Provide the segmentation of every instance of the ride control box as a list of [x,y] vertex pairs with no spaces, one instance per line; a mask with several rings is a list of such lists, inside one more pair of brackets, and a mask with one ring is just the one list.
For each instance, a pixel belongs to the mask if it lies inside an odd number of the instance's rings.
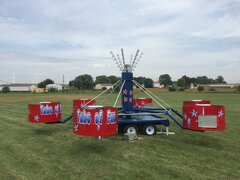
[[215,105],[211,105],[211,102],[207,100],[194,100],[190,101],[184,101],[183,104],[183,127],[186,129],[201,131],[209,130],[211,131],[215,131],[224,130],[226,126],[225,119],[225,110],[224,106]]

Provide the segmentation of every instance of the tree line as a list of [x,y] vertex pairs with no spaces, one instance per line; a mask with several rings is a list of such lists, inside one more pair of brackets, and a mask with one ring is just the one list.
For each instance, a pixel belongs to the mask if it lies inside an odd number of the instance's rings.
[[[69,82],[69,86],[72,88],[81,89],[93,89],[96,84],[114,84],[118,81],[122,79],[121,78],[113,75],[109,76],[101,75],[96,77],[96,80],[94,81],[91,75],[87,74],[83,74],[85,75],[80,75],[78,76],[73,80]],[[144,87],[149,88],[153,87],[153,81],[151,78],[139,77],[135,77],[134,80],[135,80],[144,86]]]
[[[167,88],[183,89],[190,88],[191,84],[195,86],[199,85],[210,84],[226,84],[226,82],[223,77],[224,76],[218,75],[215,79],[209,78],[206,76],[189,77],[185,75],[180,78],[176,81],[172,81],[171,75],[167,74],[163,74],[159,76],[159,80],[160,84]],[[101,75],[96,77],[95,82],[92,76],[88,74],[83,74],[85,75],[80,75],[78,76],[74,79],[69,82],[69,87],[72,89],[85,90],[94,88],[96,84],[109,84],[113,85],[114,84],[118,81],[122,79],[121,78],[113,75],[109,76]],[[141,77],[133,77],[135,78],[133,79],[146,88],[152,88],[154,83],[154,81],[150,78],[148,78],[140,76]],[[50,79],[47,79],[37,84],[39,88],[45,88],[49,84],[54,84],[54,81]],[[2,92],[6,93],[10,91],[10,87],[6,86],[2,88]],[[238,86],[237,90],[240,91],[240,86]],[[198,87],[201,88],[201,86]]]
[[[180,78],[176,81],[172,81],[171,75],[167,74],[163,74],[159,76],[159,80],[160,84],[167,88],[170,87],[174,87],[185,88],[183,89],[189,88],[192,83],[194,86],[202,84],[222,84],[227,83],[221,75],[218,76],[214,79],[206,77],[208,76],[189,77],[185,75]],[[69,82],[69,87],[73,89],[83,90],[86,89],[92,89],[94,88],[96,84],[114,84],[122,78],[112,75],[111,76],[101,75],[96,77],[95,82],[92,76],[88,74],[83,74],[85,75],[80,75],[78,76],[74,79]],[[152,79],[140,76],[141,77],[134,77],[134,80],[145,87],[146,88],[152,88],[154,83]],[[50,79],[46,79],[38,84],[38,87],[45,88],[47,84],[52,84],[55,82],[54,81]]]
[[159,82],[166,87],[170,87],[174,86],[182,88],[189,88],[192,83],[194,86],[206,84],[226,84],[226,82],[223,77],[223,76],[220,75],[215,78],[216,79],[208,78],[207,76],[189,77],[185,75],[180,78],[176,81],[172,81],[172,80],[169,74],[164,74],[159,76]]

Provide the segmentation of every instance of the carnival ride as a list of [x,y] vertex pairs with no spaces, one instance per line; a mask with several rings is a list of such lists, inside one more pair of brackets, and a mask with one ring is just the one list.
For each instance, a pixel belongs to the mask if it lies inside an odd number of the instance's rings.
[[[121,79],[114,84],[112,89],[106,89],[92,99],[79,99],[73,100],[73,111],[69,116],[62,120],[62,105],[58,102],[41,102],[38,104],[28,104],[28,112],[29,110],[28,118],[29,122],[36,123],[44,123],[48,124],[65,123],[73,118],[73,132],[78,135],[89,136],[95,136],[97,137],[114,135],[120,132],[129,132],[139,133],[141,132],[147,135],[153,135],[157,133],[157,125],[161,125],[161,131],[158,133],[168,135],[172,133],[169,131],[170,121],[171,120],[176,123],[180,128],[189,130],[202,131],[219,131],[225,129],[225,111],[224,106],[212,105],[210,101],[206,100],[198,100],[184,101],[182,114],[172,107],[162,99],[134,80],[133,76],[133,72],[143,55],[138,49],[134,57],[132,56],[129,63],[126,63],[123,49],[121,49],[121,56],[117,54],[117,57],[111,52],[113,58],[121,72]],[[105,95],[105,99],[109,96],[105,93],[114,91],[120,87],[120,89],[113,106],[96,105],[96,100],[101,96]],[[147,98],[134,98],[134,86],[138,88],[147,95]],[[116,106],[120,98],[121,100],[121,106]],[[154,102],[158,107],[149,106]],[[164,132],[162,127],[165,127]]]

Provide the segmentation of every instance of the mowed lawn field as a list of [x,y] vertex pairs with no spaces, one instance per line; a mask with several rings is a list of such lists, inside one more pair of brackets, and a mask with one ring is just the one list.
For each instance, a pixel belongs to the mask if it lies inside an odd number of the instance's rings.
[[[140,135],[141,140],[130,142],[122,140],[122,135],[109,137],[105,140],[99,141],[92,137],[75,136],[72,131],[72,120],[64,124],[53,125],[41,124],[32,124],[28,122],[27,115],[28,115],[27,106],[30,103],[37,103],[41,101],[60,101],[63,106],[63,118],[72,112],[72,100],[85,97],[90,98],[97,94],[97,92],[89,91],[77,93],[34,94],[26,93],[18,93],[0,94],[0,179],[114,179],[240,179],[240,93],[215,93],[157,92],[155,93],[181,112],[183,100],[200,99],[212,100],[212,104],[224,105],[226,109],[226,116],[227,130],[220,132],[200,132],[183,130],[178,127],[171,121],[170,130],[177,134],[168,136],[162,135],[149,136]],[[103,103],[107,105],[112,105],[117,94],[110,95],[109,99]],[[135,96],[142,96],[142,93],[136,93]]]

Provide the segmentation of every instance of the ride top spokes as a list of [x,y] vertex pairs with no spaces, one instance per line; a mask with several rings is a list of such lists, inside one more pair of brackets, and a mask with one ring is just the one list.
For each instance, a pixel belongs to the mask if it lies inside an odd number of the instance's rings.
[[[184,101],[182,114],[180,113],[159,97],[147,89],[143,87],[133,79],[133,74],[132,72],[142,57],[143,54],[138,49],[135,56],[131,56],[129,63],[126,62],[123,49],[121,49],[121,59],[119,54],[117,57],[111,52],[113,58],[122,73],[121,79],[114,84],[112,90],[108,88],[92,99],[77,99],[73,101],[73,112],[63,120],[61,119],[62,111],[62,107],[60,103],[56,102],[42,102],[38,104],[29,104],[28,107],[29,114],[28,116],[29,122],[38,123],[48,123],[46,124],[64,123],[73,118],[73,132],[78,135],[89,136],[109,136],[117,134],[119,132],[135,133],[142,132],[147,135],[155,135],[157,130],[156,126],[158,125],[166,127],[166,131],[165,134],[169,134],[168,128],[170,124],[169,119],[173,120],[180,128],[185,129],[199,131],[215,131],[224,130],[226,126],[225,121],[225,111],[224,106],[213,106],[209,100],[200,100]],[[121,87],[112,106],[96,105],[96,101],[99,97],[104,95],[108,92],[113,93],[117,87]],[[134,85],[140,89],[146,94],[147,98],[134,98]],[[121,95],[121,106],[117,106],[120,97]],[[154,102],[158,107],[149,106]],[[109,95],[108,95],[103,99],[106,100]]]
[[143,54],[139,49],[137,50],[135,55],[133,59],[133,55],[131,55],[131,57],[128,64],[127,62],[126,64],[126,62],[123,49],[121,49],[121,58],[119,54],[117,54],[117,59],[116,57],[111,50],[110,55],[111,53],[112,57],[116,63],[119,68],[121,72],[130,72],[134,71],[134,70],[141,59],[143,55]]

